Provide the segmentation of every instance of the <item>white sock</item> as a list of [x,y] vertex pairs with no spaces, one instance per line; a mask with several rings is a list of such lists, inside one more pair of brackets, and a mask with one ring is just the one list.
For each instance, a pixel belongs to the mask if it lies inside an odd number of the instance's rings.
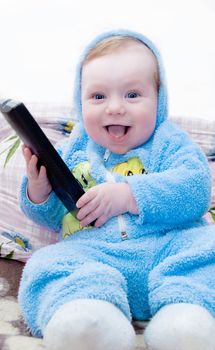
[[147,345],[147,350],[215,350],[215,320],[209,312],[204,308],[200,306],[191,304],[182,303],[180,304],[171,304],[166,306],[159,310],[149,323],[149,324],[144,333],[144,339]]
[[135,347],[135,333],[133,327],[123,313],[116,307],[112,304],[106,301],[90,299],[76,299],[61,306],[53,316],[45,328],[44,337],[44,341],[48,350],[133,350]]

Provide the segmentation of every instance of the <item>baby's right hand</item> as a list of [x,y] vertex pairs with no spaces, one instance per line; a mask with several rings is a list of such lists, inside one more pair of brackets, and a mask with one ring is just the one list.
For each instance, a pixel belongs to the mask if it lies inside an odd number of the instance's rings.
[[28,179],[28,188],[27,186],[28,195],[29,199],[33,202],[37,204],[39,204],[43,202],[47,199],[49,195],[52,190],[52,188],[47,176],[46,170],[47,169],[43,166],[42,165],[38,171],[37,165],[38,159],[36,155],[32,154],[31,150],[26,146],[24,144],[22,148],[23,155],[25,159],[26,165],[26,171]]

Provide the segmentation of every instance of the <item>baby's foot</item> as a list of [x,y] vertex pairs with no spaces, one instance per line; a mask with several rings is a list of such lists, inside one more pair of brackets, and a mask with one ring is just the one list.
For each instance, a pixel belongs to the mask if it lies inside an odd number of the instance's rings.
[[204,308],[198,305],[183,303],[171,304],[160,309],[150,322],[144,334],[144,338],[147,345],[147,350],[215,350],[215,320],[211,314]]
[[48,350],[130,350],[134,350],[135,346],[135,333],[133,328],[129,321],[119,309],[112,304],[106,301],[89,299],[76,299],[60,307],[49,322],[45,329],[44,336],[44,341]]

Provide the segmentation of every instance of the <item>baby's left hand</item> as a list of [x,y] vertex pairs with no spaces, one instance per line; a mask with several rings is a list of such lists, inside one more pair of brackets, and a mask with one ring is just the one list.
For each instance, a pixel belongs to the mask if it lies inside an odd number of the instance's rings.
[[87,226],[92,222],[96,220],[95,225],[96,227],[100,227],[103,224],[110,218],[114,216],[129,212],[133,214],[138,214],[138,209],[134,198],[129,185],[126,183],[103,183],[93,187],[88,191],[80,198],[76,204],[76,206],[80,209],[77,215],[78,220],[80,220],[81,226]]

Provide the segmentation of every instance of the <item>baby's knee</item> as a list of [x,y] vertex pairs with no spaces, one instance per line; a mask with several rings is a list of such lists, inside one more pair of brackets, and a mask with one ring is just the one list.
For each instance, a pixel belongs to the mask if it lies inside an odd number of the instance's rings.
[[181,303],[182,304],[171,304],[164,307],[153,317],[145,331],[145,341],[147,345],[147,349],[152,350],[215,350],[215,320],[209,312],[204,308],[197,305]]

